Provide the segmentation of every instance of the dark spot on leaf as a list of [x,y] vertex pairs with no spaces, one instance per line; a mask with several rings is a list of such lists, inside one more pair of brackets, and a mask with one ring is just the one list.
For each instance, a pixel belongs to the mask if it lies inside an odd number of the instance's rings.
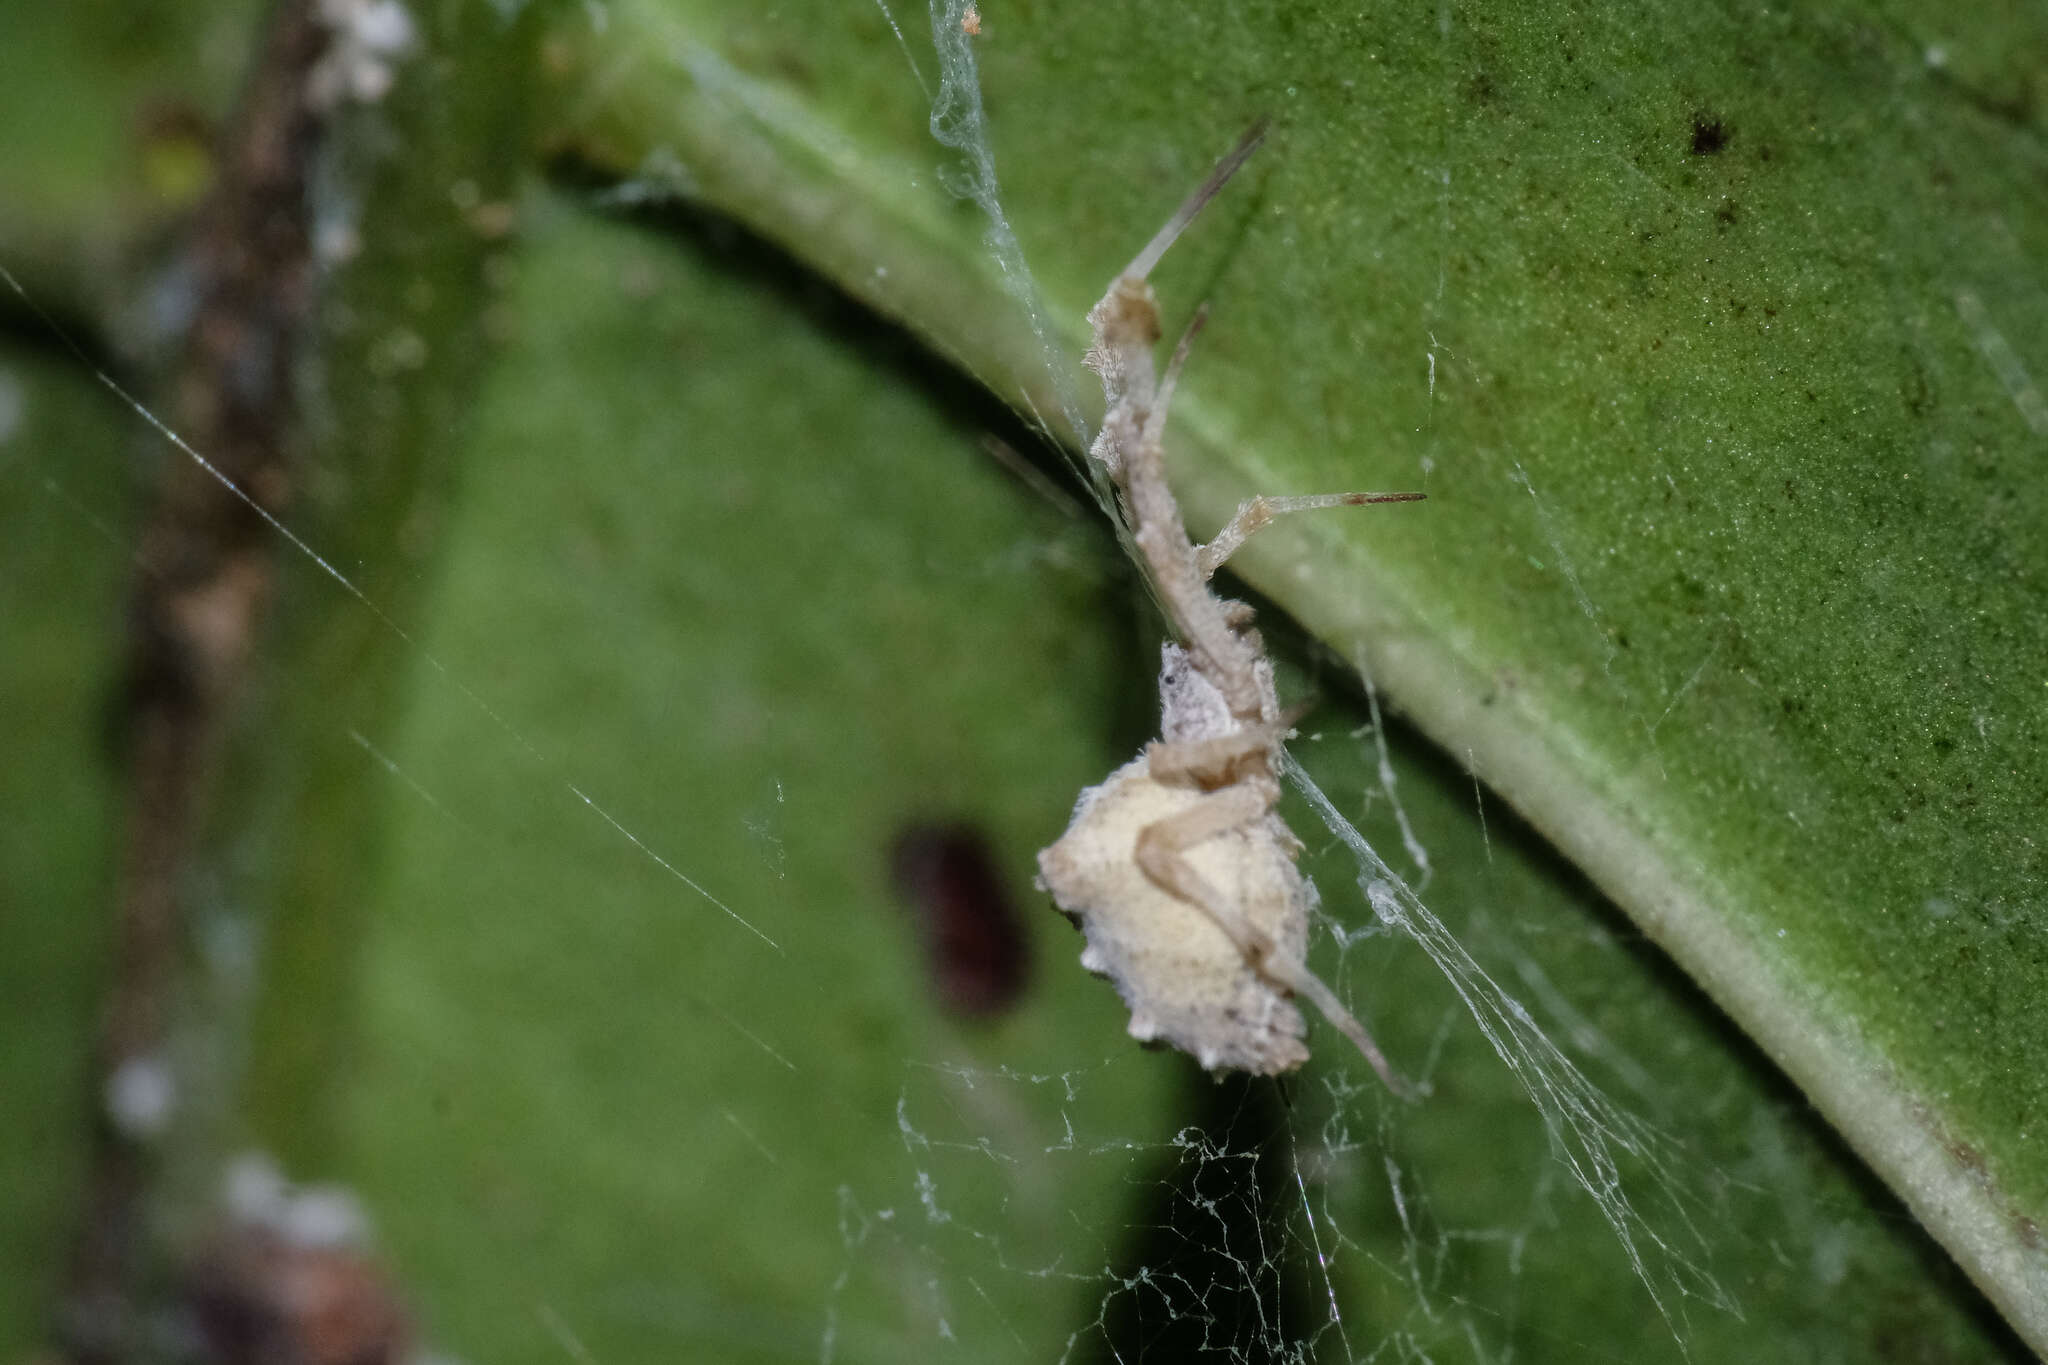
[[1934,73],[1936,80],[1958,94],[1968,103],[1987,115],[2023,128],[2032,124],[2037,102],[2034,82],[2024,75],[2001,91],[1959,79],[1950,71],[1938,69]]
[[1724,198],[1716,208],[1714,216],[1718,225],[1724,229],[1735,225],[1739,219],[1739,207],[1733,199]]
[[1031,953],[1024,929],[986,838],[971,825],[912,824],[899,833],[890,856],[893,887],[909,908],[922,938],[933,987],[944,1007],[958,1015],[987,1018],[1013,1008],[1028,986]]
[[1972,1145],[1962,1140],[1944,1137],[1943,1145],[1957,1166],[1975,1179],[1981,1180],[1987,1177],[1989,1172],[1982,1154]]
[[1715,155],[1725,149],[1730,139],[1730,134],[1720,118],[1709,114],[1698,114],[1694,116],[1689,150],[1692,155],[1699,156]]
[[1924,419],[1935,409],[1936,403],[1933,382],[1924,365],[1913,351],[1906,351],[1904,358],[1903,372],[1900,381],[1901,398],[1907,411],[1914,417]]

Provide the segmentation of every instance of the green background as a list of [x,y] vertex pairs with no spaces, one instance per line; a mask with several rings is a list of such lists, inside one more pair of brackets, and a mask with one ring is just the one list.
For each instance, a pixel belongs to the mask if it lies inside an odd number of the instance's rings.
[[[1247,493],[1420,485],[1427,504],[1307,519],[1246,552],[1294,697],[1321,697],[1294,751],[1404,875],[1358,671],[1379,685],[1402,809],[1433,868],[1422,898],[1607,1098],[1641,1269],[1556,1159],[1540,1117],[1430,958],[1374,922],[1346,852],[1294,808],[1329,915],[1313,959],[1431,1098],[1401,1107],[1319,1026],[1311,1068],[1284,1086],[1211,1085],[1180,1058],[1140,1052],[1028,874],[1074,797],[1148,737],[1157,623],[1102,520],[990,461],[990,431],[1060,475],[1055,456],[959,374],[1055,411],[1041,350],[923,124],[928,103],[877,7],[672,5],[425,15],[427,48],[334,150],[363,204],[364,256],[337,274],[316,336],[300,532],[370,597],[389,624],[296,556],[195,895],[195,923],[242,926],[260,947],[245,973],[194,952],[195,1056],[227,1057],[188,1082],[217,1100],[174,1140],[165,1203],[202,1206],[218,1156],[246,1142],[357,1189],[432,1343],[469,1359],[810,1358],[1108,1358],[1110,1350],[1363,1357],[1960,1359],[2024,1353],[1939,1245],[2022,1319],[2041,1280],[2041,972],[2042,444],[2044,157],[2029,81],[2048,39],[2026,11],[1681,8],[1626,17],[1577,10],[987,9],[976,53],[1005,206],[1042,287],[1042,323],[1071,367],[1086,305],[1254,114],[1274,116],[1273,139],[1159,272],[1170,324],[1210,300],[1172,447],[1198,533]],[[24,396],[5,459],[10,707],[9,969],[9,1095],[21,1095],[8,1341],[34,1341],[68,1222],[116,798],[95,727],[111,671],[136,465],[172,458],[19,307],[6,372]],[[58,319],[142,374],[128,327],[185,182],[181,147],[134,131],[254,22],[220,14],[47,25],[8,100],[64,118],[9,118],[0,259]],[[1032,934],[1036,976],[1023,1008],[990,1027],[946,1017],[886,873],[894,835],[933,818],[979,824]],[[487,239],[458,210],[474,194],[517,205],[515,238]],[[937,85],[922,15],[903,11],[914,63]],[[916,343],[833,289],[909,323]]]

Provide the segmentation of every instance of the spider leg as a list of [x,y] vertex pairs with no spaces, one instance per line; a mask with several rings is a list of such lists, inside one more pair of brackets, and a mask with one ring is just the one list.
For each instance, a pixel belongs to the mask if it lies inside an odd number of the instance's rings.
[[1231,521],[1209,542],[1196,548],[1197,565],[1205,580],[1254,534],[1272,523],[1278,516],[1296,512],[1344,506],[1424,500],[1426,495],[1419,492],[1356,492],[1288,497],[1255,497],[1241,503]]
[[1271,792],[1236,784],[1204,795],[1179,813],[1146,826],[1137,835],[1134,860],[1151,880],[1177,897],[1203,910],[1220,927],[1251,965],[1262,972],[1264,963],[1277,948],[1270,934],[1246,921],[1234,905],[1183,855],[1185,849],[1263,818],[1272,808]]
[[[1233,772],[1246,759],[1268,752],[1287,735],[1297,717],[1291,714],[1279,722],[1249,725],[1234,733],[1196,740],[1154,741],[1146,749],[1150,775],[1166,784],[1216,786],[1230,780]],[[1270,809],[1273,801],[1268,799],[1265,808]]]
[[1330,989],[1303,964],[1283,958],[1274,958],[1258,964],[1258,970],[1274,982],[1311,1000],[1326,1019],[1351,1041],[1389,1090],[1403,1099],[1416,1098],[1415,1087],[1395,1075],[1374,1041],[1361,1024],[1341,1003]]
[[1168,411],[1181,374],[1187,361],[1194,340],[1206,323],[1210,306],[1205,301],[1196,310],[1180,338],[1158,383],[1142,432],[1142,439],[1155,445],[1163,439]]
[[1247,130],[1233,150],[1220,161],[1202,185],[1195,190],[1119,277],[1142,281],[1183,231],[1215,196],[1262,142],[1269,126],[1269,119],[1261,117]]
[[1185,850],[1213,837],[1265,818],[1271,812],[1277,794],[1269,784],[1246,782],[1206,794],[1182,812],[1144,827],[1138,834],[1134,858],[1143,872],[1163,889],[1205,912],[1235,945],[1249,966],[1276,986],[1309,999],[1328,1020],[1349,1038],[1390,1091],[1404,1098],[1413,1097],[1413,1088],[1396,1076],[1368,1032],[1306,964],[1280,954],[1270,933],[1252,923],[1184,857]]

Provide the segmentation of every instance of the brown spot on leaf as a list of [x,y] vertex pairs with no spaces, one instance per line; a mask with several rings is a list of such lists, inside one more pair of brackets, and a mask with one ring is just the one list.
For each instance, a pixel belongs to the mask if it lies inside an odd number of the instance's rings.
[[955,1014],[986,1019],[1011,1009],[1027,989],[1030,973],[1030,950],[1023,926],[985,835],[968,824],[919,824],[904,828],[895,841],[891,857],[892,883],[911,911],[922,938],[933,987],[942,1004]]

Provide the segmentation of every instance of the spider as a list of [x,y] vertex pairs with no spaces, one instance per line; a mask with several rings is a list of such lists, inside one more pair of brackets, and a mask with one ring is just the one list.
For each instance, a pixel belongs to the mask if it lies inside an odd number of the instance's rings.
[[1331,506],[1419,500],[1422,493],[1351,493],[1247,500],[1213,541],[1192,543],[1165,475],[1163,436],[1172,394],[1207,307],[1198,310],[1161,375],[1153,355],[1162,333],[1155,295],[1145,279],[1175,239],[1255,150],[1266,132],[1264,120],[1254,126],[1112,284],[1088,315],[1094,340],[1085,362],[1102,378],[1108,415],[1090,451],[1117,490],[1120,514],[1180,640],[1162,646],[1160,738],[1099,785],[1082,791],[1066,833],[1039,854],[1040,885],[1085,935],[1081,965],[1111,981],[1131,1011],[1130,1034],[1145,1043],[1171,1043],[1210,1069],[1280,1075],[1306,1060],[1305,1024],[1291,997],[1304,995],[1353,1043],[1391,1090],[1408,1093],[1361,1024],[1305,963],[1308,921],[1317,893],[1295,865],[1301,845],[1277,813],[1282,745],[1294,717],[1279,708],[1272,667],[1247,604],[1215,595],[1208,580],[1233,552],[1278,515]]

